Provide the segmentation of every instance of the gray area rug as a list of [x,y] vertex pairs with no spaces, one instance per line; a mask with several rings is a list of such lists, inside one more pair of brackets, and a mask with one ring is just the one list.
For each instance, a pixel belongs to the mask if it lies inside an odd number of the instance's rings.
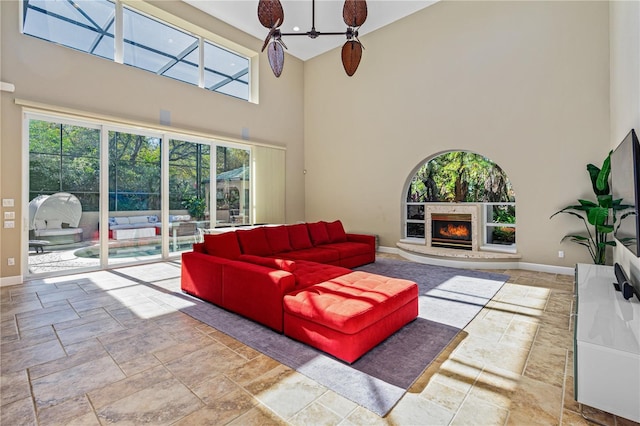
[[356,269],[373,273],[415,281],[419,286],[419,317],[391,336],[351,365],[347,364],[311,347],[291,339],[261,325],[208,303],[198,300],[194,305],[180,309],[185,313],[227,334],[305,375],[339,394],[381,416],[385,416],[395,405],[420,375],[487,303],[508,279],[506,275],[420,264],[388,259],[379,259],[374,263]]

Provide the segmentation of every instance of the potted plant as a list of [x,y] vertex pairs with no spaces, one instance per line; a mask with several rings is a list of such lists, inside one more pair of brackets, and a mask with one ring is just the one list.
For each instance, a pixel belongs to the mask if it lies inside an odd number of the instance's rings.
[[616,246],[614,239],[609,240],[609,236],[614,233],[614,229],[617,218],[617,212],[627,209],[632,206],[621,204],[621,199],[613,200],[608,179],[610,174],[610,153],[605,159],[601,168],[589,163],[587,168],[591,181],[593,190],[597,201],[578,199],[579,204],[567,206],[553,214],[551,218],[560,213],[568,214],[578,218],[583,222],[587,234],[572,233],[566,234],[561,241],[568,239],[573,242],[586,247],[595,264],[606,265],[606,251],[608,246]]
[[196,220],[200,220],[204,217],[207,206],[205,200],[196,196],[193,196],[188,199],[183,201],[182,202],[183,207],[188,211],[192,218]]

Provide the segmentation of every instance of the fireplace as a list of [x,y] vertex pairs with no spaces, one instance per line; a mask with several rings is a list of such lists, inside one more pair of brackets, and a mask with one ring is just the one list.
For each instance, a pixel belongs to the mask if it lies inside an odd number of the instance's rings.
[[447,214],[433,213],[431,216],[432,229],[431,236],[431,247],[449,248],[467,250],[472,250],[472,214],[457,214],[451,213]]

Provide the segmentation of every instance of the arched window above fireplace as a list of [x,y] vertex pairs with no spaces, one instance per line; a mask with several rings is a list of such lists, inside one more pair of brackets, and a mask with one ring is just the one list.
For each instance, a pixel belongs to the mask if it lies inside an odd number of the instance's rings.
[[[457,248],[472,250],[483,248],[511,251],[515,251],[516,218],[515,211],[515,193],[506,172],[497,164],[488,158],[476,153],[465,151],[449,151],[429,158],[417,166],[408,178],[403,206],[404,239],[432,246],[432,238],[434,247]],[[464,228],[457,222],[456,212],[462,209],[467,213],[458,215],[468,226],[468,237],[457,236],[450,242],[440,246],[434,233],[440,233],[444,229],[460,229]],[[451,224],[442,224],[441,217],[451,218]],[[468,213],[477,210],[472,219]],[[472,235],[476,240],[471,244]],[[450,211],[454,216],[446,215]],[[438,214],[432,218],[431,213]]]

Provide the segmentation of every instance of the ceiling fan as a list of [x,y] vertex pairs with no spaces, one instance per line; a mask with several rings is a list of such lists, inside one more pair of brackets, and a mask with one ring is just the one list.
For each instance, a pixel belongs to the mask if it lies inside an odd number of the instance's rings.
[[312,27],[308,32],[282,33],[280,27],[284,21],[284,11],[280,0],[259,0],[257,13],[260,23],[270,30],[263,44],[262,51],[266,49],[270,66],[275,76],[279,77],[282,73],[284,62],[284,51],[287,47],[282,40],[282,36],[307,36],[314,39],[321,35],[345,35],[347,40],[343,46],[341,54],[343,66],[348,76],[352,76],[358,68],[362,55],[363,46],[358,37],[358,30],[367,18],[367,7],[366,0],[345,0],[343,8],[343,19],[348,28],[343,32],[320,32],[315,29],[315,0],[312,0]]

